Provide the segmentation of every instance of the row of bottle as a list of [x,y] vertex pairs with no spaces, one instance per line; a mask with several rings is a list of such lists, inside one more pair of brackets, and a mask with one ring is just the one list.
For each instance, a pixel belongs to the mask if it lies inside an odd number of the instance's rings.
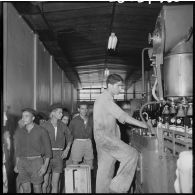
[[165,128],[172,130],[176,130],[182,132],[186,132],[190,134],[192,134],[193,117],[192,108],[192,103],[184,104],[186,105],[179,103],[177,111],[174,103],[172,103],[170,107],[167,105],[165,105],[162,113],[162,117],[160,122],[162,123],[162,127]]
[[[181,103],[177,104],[177,107],[173,101],[169,104],[164,104],[166,105],[159,104],[147,105],[144,109],[142,113],[143,118],[147,121],[151,120],[153,127],[157,127],[157,126],[168,129],[182,132],[186,132],[190,134],[192,134],[193,119],[193,113],[192,109],[193,105],[192,103],[184,103],[186,104]],[[139,116],[139,115],[138,111],[136,115],[135,113],[135,117],[139,120],[141,120]]]

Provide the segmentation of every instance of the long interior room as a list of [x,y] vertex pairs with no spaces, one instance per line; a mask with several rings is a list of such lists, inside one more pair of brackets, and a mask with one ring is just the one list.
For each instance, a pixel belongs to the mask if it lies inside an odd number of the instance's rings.
[[1,113],[2,172],[3,193],[193,193],[193,155],[192,150],[193,138],[193,1],[187,1],[16,1],[0,1],[0,7],[1,39],[0,46],[2,53],[1,69],[2,78]]

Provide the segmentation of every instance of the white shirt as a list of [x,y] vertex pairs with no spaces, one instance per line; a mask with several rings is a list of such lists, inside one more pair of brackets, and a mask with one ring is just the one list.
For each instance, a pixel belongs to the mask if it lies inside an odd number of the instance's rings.
[[55,139],[56,141],[57,131],[57,127],[54,127],[55,131]]

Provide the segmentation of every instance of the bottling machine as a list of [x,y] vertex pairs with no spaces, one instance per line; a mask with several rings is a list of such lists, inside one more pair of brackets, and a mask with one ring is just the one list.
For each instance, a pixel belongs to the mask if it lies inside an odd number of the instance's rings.
[[134,117],[145,122],[150,119],[153,128],[148,128],[148,131],[138,128],[134,128],[129,131],[130,137],[130,144],[138,150],[139,154],[138,167],[137,165],[135,184],[135,192],[144,193],[175,193],[174,184],[176,177],[176,163],[180,152],[187,150],[192,150],[192,125],[193,83],[193,29],[193,5],[164,6],[160,12],[156,21],[155,29],[152,34],[149,34],[149,43],[152,43],[152,55],[150,56],[151,64],[153,68],[155,80],[152,90],[152,94],[154,101],[149,101],[145,103]]

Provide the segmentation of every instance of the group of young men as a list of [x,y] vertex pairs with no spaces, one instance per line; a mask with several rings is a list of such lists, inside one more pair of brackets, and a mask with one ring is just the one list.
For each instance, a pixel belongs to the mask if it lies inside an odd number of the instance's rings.
[[[114,102],[114,95],[118,95],[122,88],[123,79],[117,74],[108,75],[107,82],[107,88],[96,100],[94,104],[93,117],[89,117],[88,114],[87,103],[81,103],[78,108],[79,114],[72,119],[68,128],[62,121],[67,119],[63,119],[62,107],[58,106],[51,106],[49,120],[38,125],[34,123],[36,113],[33,109],[27,108],[22,110],[22,121],[23,125],[17,129],[14,137],[15,141],[15,148],[16,162],[15,171],[18,172],[18,180],[22,187],[23,192],[31,192],[31,184],[32,182],[34,192],[49,192],[48,188],[51,174],[51,192],[55,193],[59,192],[59,179],[63,169],[63,159],[66,158],[71,147],[71,153],[70,155],[72,164],[79,164],[84,157],[83,163],[90,165],[93,170],[93,149],[91,140],[93,136],[92,130],[93,130],[97,153],[98,165],[96,181],[96,193],[127,192],[131,184],[136,168],[138,156],[136,149],[120,140],[120,130],[116,120],[117,120],[121,123],[127,123],[142,127],[143,128],[147,128],[146,124],[131,117]],[[120,162],[120,166],[115,177],[113,178],[115,162],[118,160]]]
[[59,183],[60,175],[63,171],[63,161],[67,156],[72,145],[70,157],[73,165],[81,162],[84,156],[84,163],[89,164],[92,168],[93,156],[92,144],[90,146],[92,135],[92,121],[88,120],[87,106],[88,106],[86,102],[81,102],[78,108],[79,114],[70,121],[69,129],[67,125],[70,116],[66,113],[63,116],[63,109],[61,105],[57,104],[50,107],[49,120],[42,122],[38,125],[34,123],[36,112],[30,108],[26,108],[22,110],[22,118],[19,123],[21,124],[17,129],[14,136],[15,149],[16,163],[15,170],[18,174],[17,182],[21,184],[20,189],[24,192],[28,193],[31,192],[31,182],[33,185],[33,190],[36,194],[41,192],[46,193],[50,192],[55,193],[59,192]]

